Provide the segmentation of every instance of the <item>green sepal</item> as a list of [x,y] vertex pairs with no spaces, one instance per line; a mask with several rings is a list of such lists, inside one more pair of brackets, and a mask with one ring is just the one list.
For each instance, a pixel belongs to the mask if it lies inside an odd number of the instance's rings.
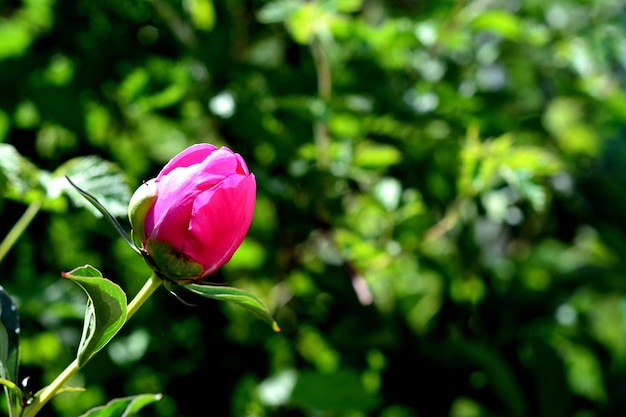
[[155,178],[144,183],[135,191],[130,200],[128,208],[128,215],[134,236],[141,242],[145,242],[146,238],[144,225],[147,214],[157,197],[157,190]]
[[78,284],[88,296],[88,300],[81,339],[77,355],[80,368],[94,355],[108,343],[124,324],[126,317],[127,301],[126,294],[118,285],[107,279],[95,268],[89,265],[84,265],[62,275]]
[[169,243],[152,239],[147,241],[146,247],[147,251],[150,255],[150,259],[153,264],[151,267],[156,267],[156,272],[160,275],[172,281],[185,280],[191,280],[199,278],[204,271],[204,267],[200,264],[196,262],[187,255],[176,251]]
[[217,286],[205,284],[186,284],[181,287],[203,297],[213,299],[234,303],[239,305],[257,314],[260,318],[269,323],[274,331],[279,332],[281,331],[277,323],[273,318],[271,313],[267,307],[258,297],[241,289],[232,287],[222,286]]

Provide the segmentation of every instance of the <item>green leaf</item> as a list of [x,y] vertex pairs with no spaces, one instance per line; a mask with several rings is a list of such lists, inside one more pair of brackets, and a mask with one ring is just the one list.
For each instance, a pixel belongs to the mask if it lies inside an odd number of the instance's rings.
[[0,46],[0,59],[4,59],[8,57],[22,56],[33,41],[33,37],[26,23],[15,19],[11,20],[3,19],[0,23],[0,37],[3,41]]
[[256,296],[241,289],[223,286],[216,286],[205,284],[188,284],[181,286],[184,288],[203,297],[234,303],[239,305],[255,313],[271,325],[274,331],[280,331],[279,326],[273,318],[269,310],[261,300]]
[[95,156],[85,156],[71,159],[60,166],[52,173],[49,188],[49,193],[53,197],[61,193],[67,194],[74,204],[80,207],[84,207],[98,216],[102,214],[106,217],[107,215],[91,201],[86,200],[75,194],[64,177],[71,177],[73,183],[78,185],[82,190],[88,190],[90,195],[114,217],[126,217],[128,201],[130,200],[131,190],[125,178],[123,171],[115,164]]
[[476,19],[472,23],[477,30],[489,31],[500,35],[505,38],[515,41],[519,40],[523,33],[522,20],[517,16],[506,11],[496,9],[484,12],[478,15]]
[[83,332],[77,355],[79,366],[83,366],[87,361],[107,344],[125,323],[127,301],[125,293],[118,285],[103,277],[100,271],[89,265],[84,265],[62,275],[77,283],[87,294],[88,300],[84,323]]
[[16,392],[21,393],[21,391],[19,387],[13,382],[2,378],[0,378],[0,385],[2,385],[11,390]]
[[213,2],[210,0],[188,0],[186,3],[192,21],[195,27],[200,30],[209,31],[214,27],[216,17]]
[[94,408],[81,415],[81,417],[127,417],[137,412],[145,406],[160,400],[163,396],[160,394],[143,394],[141,395],[132,396],[121,398],[117,398],[110,401],[105,405]]
[[19,319],[16,306],[11,299],[2,286],[0,286],[0,377],[17,383],[19,359],[19,336],[20,328]]
[[354,150],[354,157],[353,164],[358,167],[363,168],[385,168],[399,163],[402,158],[402,153],[396,148],[390,145],[376,143],[368,140],[359,143]]
[[10,416],[17,415],[17,409],[21,395],[21,390],[16,384],[18,378],[19,356],[19,336],[20,328],[19,319],[16,306],[2,286],[0,286],[0,384],[4,385],[5,390],[8,400]]
[[9,407],[9,416],[11,417],[20,415],[21,406],[20,406],[23,394],[21,388],[13,382],[5,379],[0,378],[0,385],[4,385],[5,394],[7,395]]
[[45,193],[41,183],[41,171],[33,164],[21,155],[12,145],[6,144],[0,144],[0,194],[8,198],[27,204],[36,201],[41,200],[45,197]]
[[313,3],[301,3],[300,7],[292,14],[288,18],[286,25],[295,41],[303,45],[309,43],[318,32],[325,30],[328,24],[330,14],[325,11],[319,4]]
[[363,0],[336,0],[333,1],[335,9],[339,12],[344,13],[354,13],[358,11],[362,8],[363,4]]
[[68,177],[66,177],[67,180],[72,187],[81,195],[107,219],[112,226],[117,230],[120,235],[132,249],[139,253],[139,251],[136,247],[132,239],[125,230],[120,224],[114,216],[101,204],[99,200],[94,197],[94,196],[75,185],[73,181]]

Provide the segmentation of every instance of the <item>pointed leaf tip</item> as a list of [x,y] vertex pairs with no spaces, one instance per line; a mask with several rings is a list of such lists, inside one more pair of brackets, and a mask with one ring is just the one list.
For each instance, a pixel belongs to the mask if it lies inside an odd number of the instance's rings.
[[280,329],[266,305],[256,296],[241,289],[232,287],[218,286],[206,284],[187,284],[182,287],[196,294],[206,298],[214,299],[233,303],[241,306],[255,313],[262,319],[271,325],[274,331],[279,332]]
[[107,344],[122,327],[126,318],[127,310],[127,301],[125,292],[115,283],[103,277],[97,269],[89,265],[84,265],[64,274],[65,277],[77,283],[88,296],[87,308],[85,315],[83,331],[77,355],[79,363],[82,366],[94,355]]
[[272,329],[276,332],[281,332],[282,330],[278,325],[276,321],[275,320],[272,324]]
[[161,400],[163,394],[143,394],[139,395],[113,399],[106,404],[89,410],[80,417],[127,417],[131,415],[135,415],[139,410],[152,403]]

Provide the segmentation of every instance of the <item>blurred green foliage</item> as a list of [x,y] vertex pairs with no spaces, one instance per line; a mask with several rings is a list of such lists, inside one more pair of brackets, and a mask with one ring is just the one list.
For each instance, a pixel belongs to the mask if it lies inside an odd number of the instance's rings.
[[[161,290],[70,384],[87,388],[86,392],[61,394],[40,415],[73,417],[112,398],[162,392],[164,398],[139,414],[159,416],[463,417],[484,416],[600,417],[626,414],[626,266],[621,256],[626,250],[626,85],[626,11],[620,0],[509,1],[291,0],[260,1],[162,0],[7,0],[0,2],[0,139],[22,155],[33,171],[51,173],[73,158],[94,157],[120,166],[129,189],[154,176],[167,160],[193,142],[224,144],[244,156],[258,180],[258,203],[250,234],[231,262],[212,278],[251,291],[270,304],[283,331],[278,333],[240,307],[203,299],[191,308]],[[17,301],[21,320],[21,377],[28,376],[36,389],[50,382],[75,356],[86,299],[79,289],[59,274],[89,262],[133,296],[150,272],[105,220],[71,202],[43,207],[0,265],[1,286]],[[11,176],[1,178],[0,233],[4,237],[37,195]]]

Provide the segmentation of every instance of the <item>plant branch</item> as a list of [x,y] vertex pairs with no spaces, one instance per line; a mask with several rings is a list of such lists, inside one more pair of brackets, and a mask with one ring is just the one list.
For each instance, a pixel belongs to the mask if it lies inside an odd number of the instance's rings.
[[162,279],[155,274],[154,272],[151,276],[129,304],[128,303],[125,324],[136,312],[154,292],[162,283]]
[[35,201],[30,204],[20,218],[11,229],[0,244],[0,263],[28,226],[42,207],[42,201]]
[[[54,381],[49,385],[36,394],[33,403],[26,408],[23,417],[32,417],[36,415],[44,405],[54,397],[63,387],[66,382],[81,369],[76,358],[62,373],[58,375]],[[124,325],[148,299],[161,284],[162,280],[157,275],[153,273],[133,299],[127,306],[127,310]]]

